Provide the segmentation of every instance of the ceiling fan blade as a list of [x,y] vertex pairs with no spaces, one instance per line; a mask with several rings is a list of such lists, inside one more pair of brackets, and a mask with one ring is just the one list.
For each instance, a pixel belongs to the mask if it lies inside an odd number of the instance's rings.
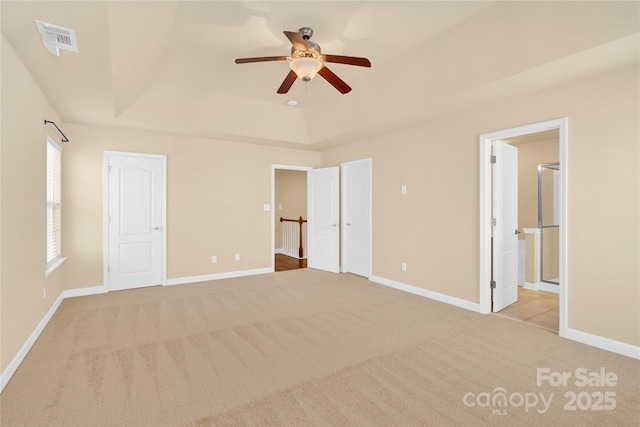
[[239,58],[235,60],[235,64],[240,64],[257,62],[278,61],[282,61],[287,59],[287,57],[285,56],[272,56],[270,57],[263,57],[243,58]]
[[346,83],[330,70],[325,66],[324,66],[318,71],[318,75],[319,74],[339,91],[343,94],[350,92],[352,89]]
[[325,62],[337,63],[365,67],[371,67],[370,61],[366,58],[348,56],[332,55],[323,55]]
[[281,85],[277,91],[278,94],[283,94],[287,93],[297,78],[297,77],[296,73],[292,70],[291,70],[286,77]]
[[283,31],[286,36],[290,41],[296,50],[304,51],[308,51],[305,41],[302,37],[299,32]]

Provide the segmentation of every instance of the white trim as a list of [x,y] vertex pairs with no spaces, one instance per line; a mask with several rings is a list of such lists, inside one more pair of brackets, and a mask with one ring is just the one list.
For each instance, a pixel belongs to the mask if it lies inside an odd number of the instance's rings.
[[[93,287],[67,290],[62,292],[7,367],[0,376],[0,394],[17,370],[32,347],[57,310],[64,299],[68,298],[106,293],[105,286],[97,286]],[[640,360],[640,347],[572,329],[567,329],[566,338],[591,346]],[[370,280],[376,283],[442,302],[475,312],[480,312],[479,304],[472,303],[468,301],[419,288],[376,276],[372,276]],[[170,284],[191,283],[201,281],[215,280],[230,277],[237,277],[255,274],[272,273],[272,269],[260,269],[211,275],[189,277],[178,279],[172,279]]]
[[55,149],[61,153],[62,153],[62,147],[52,138],[47,134],[46,136],[47,138],[47,142],[51,144]]
[[47,277],[50,275],[67,260],[67,257],[58,257],[48,264],[47,263],[47,267],[45,271],[45,277]]
[[559,336],[566,337],[567,331],[568,307],[568,275],[567,271],[568,233],[567,212],[568,200],[567,190],[568,186],[567,136],[568,118],[561,118],[480,135],[479,139],[480,143],[480,213],[479,217],[480,225],[480,255],[479,290],[480,312],[484,314],[491,312],[490,288],[488,284],[491,276],[491,259],[490,246],[491,228],[490,224],[491,214],[491,168],[489,160],[492,141],[555,129],[559,130],[560,192],[560,267],[559,304]]
[[218,280],[222,279],[242,277],[256,275],[272,273],[274,272],[274,268],[259,268],[261,269],[244,270],[221,273],[187,277],[168,279],[166,285],[177,285],[201,282]]
[[549,284],[550,283],[540,282],[536,283],[524,282],[523,288],[528,290],[537,291],[539,290],[557,294],[561,293],[560,292],[559,285]]
[[[275,218],[276,213],[275,202],[275,170],[288,170],[308,172],[308,171],[313,169],[313,167],[307,166],[282,165],[276,164],[272,164],[271,173],[271,249],[272,253],[271,260],[271,270],[275,272],[275,254],[280,253],[275,247]],[[281,251],[282,249],[278,249]],[[308,218],[308,212],[307,215]]]
[[640,347],[629,344],[580,331],[575,329],[567,328],[566,338],[591,346],[636,359],[640,361]]
[[479,304],[458,298],[417,287],[392,280],[372,275],[369,280],[379,284],[397,289],[448,304],[475,312],[480,312],[480,308]]
[[109,260],[109,252],[108,247],[109,241],[108,228],[109,216],[108,218],[109,201],[108,197],[109,193],[108,189],[109,179],[109,156],[114,155],[118,156],[141,157],[160,159],[161,163],[161,191],[162,195],[161,206],[162,211],[161,218],[161,284],[166,286],[167,282],[167,187],[167,156],[163,154],[139,153],[119,151],[104,150],[103,157],[103,281],[104,293],[109,290],[108,272]]
[[96,287],[91,287],[72,289],[67,290],[63,291],[63,295],[64,299],[77,297],[94,295],[108,293],[104,286],[94,286]]
[[64,298],[63,294],[61,294],[50,308],[31,334],[11,361],[7,366],[0,376],[0,393],[1,393],[24,359],[50,320],[57,310]]
[[[34,344],[57,310],[64,299],[76,297],[108,293],[107,287],[105,285],[92,287],[82,288],[66,290],[61,293],[15,356],[0,375],[0,393],[2,392],[23,361]],[[265,268],[260,269],[240,271],[210,275],[189,277],[176,279],[171,279],[168,284],[173,285],[228,278],[270,273],[272,273],[274,269]]]
[[[542,282],[541,281],[538,285],[540,290],[553,293],[559,294],[560,292],[560,286],[558,285]],[[559,283],[559,279],[554,279],[557,280]]]

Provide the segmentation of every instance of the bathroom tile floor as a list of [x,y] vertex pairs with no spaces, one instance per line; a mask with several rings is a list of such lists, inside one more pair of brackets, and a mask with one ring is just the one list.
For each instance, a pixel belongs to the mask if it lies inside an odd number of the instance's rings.
[[551,331],[557,332],[559,327],[559,309],[558,294],[541,290],[535,291],[518,286],[518,301],[497,313],[502,316],[530,323]]

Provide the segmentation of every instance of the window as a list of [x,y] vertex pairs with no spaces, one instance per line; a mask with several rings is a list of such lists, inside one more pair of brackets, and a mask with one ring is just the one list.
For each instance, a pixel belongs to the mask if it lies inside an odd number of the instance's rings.
[[61,219],[61,147],[57,144],[49,137],[47,137],[47,225],[46,229],[47,233],[47,268],[46,275],[48,275],[56,269],[65,259],[61,257],[60,251]]

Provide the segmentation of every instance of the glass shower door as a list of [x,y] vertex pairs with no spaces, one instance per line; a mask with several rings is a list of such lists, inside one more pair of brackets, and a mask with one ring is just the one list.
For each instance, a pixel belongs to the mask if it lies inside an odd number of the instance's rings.
[[560,165],[558,161],[553,163],[544,163],[538,164],[538,227],[541,232],[540,239],[541,251],[540,266],[540,278],[542,282],[554,284],[559,284],[559,209]]

